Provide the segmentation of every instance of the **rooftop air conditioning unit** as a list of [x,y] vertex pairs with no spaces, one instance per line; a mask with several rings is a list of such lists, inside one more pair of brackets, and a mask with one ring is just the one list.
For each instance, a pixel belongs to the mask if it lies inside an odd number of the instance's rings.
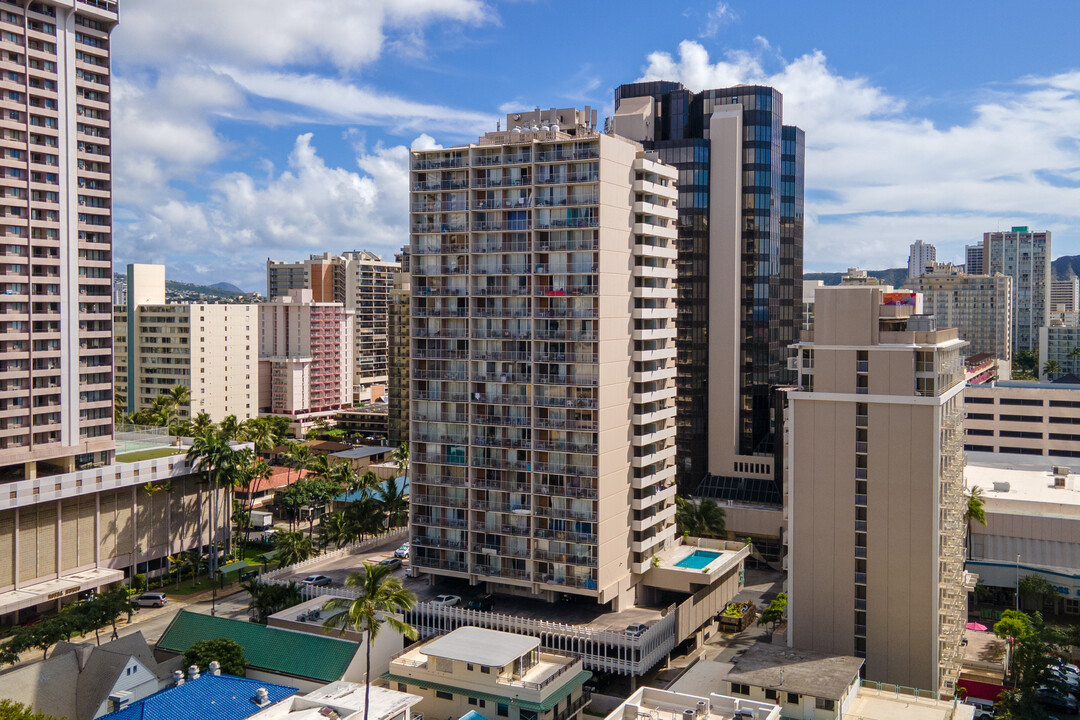
[[1059,489],[1064,489],[1066,486],[1066,477],[1062,476],[1054,476],[1054,482],[1053,487]]
[[1055,476],[1068,476],[1071,472],[1071,468],[1067,466],[1053,466],[1052,471]]
[[1011,487],[1010,483],[1007,481],[993,481],[993,491],[996,492],[1008,493]]

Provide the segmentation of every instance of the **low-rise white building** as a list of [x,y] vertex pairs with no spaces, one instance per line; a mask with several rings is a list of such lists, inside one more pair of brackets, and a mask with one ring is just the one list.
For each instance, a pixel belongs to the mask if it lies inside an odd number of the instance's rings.
[[966,569],[978,574],[981,582],[1002,595],[1011,598],[1020,577],[1027,575],[1042,576],[1055,587],[1061,597],[1053,603],[1055,612],[1080,615],[1080,568],[1077,561],[1080,556],[1080,461],[1072,459],[975,453],[969,453],[965,476],[968,489],[980,488],[987,524],[972,523],[969,557]]
[[[251,716],[249,720],[324,720],[331,717],[340,720],[411,720],[411,708],[421,701],[420,697],[375,686],[368,688],[363,684],[340,681],[316,689],[304,695],[295,695],[275,704]],[[369,700],[367,716],[364,712],[366,692]]]
[[389,673],[383,676],[393,689],[422,696],[418,708],[431,717],[461,717],[473,710],[489,718],[505,718],[509,720],[574,720],[589,701],[581,685],[592,676],[590,672],[583,669],[581,658],[541,651],[539,638],[468,626],[409,648],[391,661]]
[[706,689],[700,694],[690,694],[647,687],[642,687],[608,715],[606,720],[777,720],[781,717],[779,705],[731,697],[714,693]]

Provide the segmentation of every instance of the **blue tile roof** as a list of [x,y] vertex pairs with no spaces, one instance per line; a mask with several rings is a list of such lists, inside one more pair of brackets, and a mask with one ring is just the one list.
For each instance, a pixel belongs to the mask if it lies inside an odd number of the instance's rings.
[[165,689],[136,702],[121,710],[101,716],[110,720],[241,720],[263,709],[253,702],[257,688],[266,688],[271,703],[276,703],[296,693],[297,688],[227,675],[218,676],[206,674],[196,680]]

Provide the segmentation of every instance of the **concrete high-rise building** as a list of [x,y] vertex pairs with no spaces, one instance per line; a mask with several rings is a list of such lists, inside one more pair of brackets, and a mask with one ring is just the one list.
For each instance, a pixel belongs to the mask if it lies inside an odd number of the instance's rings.
[[4,64],[4,88],[2,195],[0,201],[3,241],[0,360],[0,467],[11,467],[11,477],[34,476],[37,464],[70,471],[81,465],[107,461],[113,448],[111,282],[112,278],[110,106],[110,32],[117,22],[116,2],[61,1],[4,5],[0,18],[0,59]]
[[339,303],[314,301],[310,289],[291,289],[288,294],[258,305],[259,329],[259,414],[290,417],[294,434],[301,437],[316,418],[332,418],[336,412],[352,403],[353,357],[353,314]]
[[190,391],[190,404],[178,408],[179,419],[184,422],[205,411],[215,423],[231,414],[241,421],[258,416],[258,316],[256,306],[251,304],[165,304],[165,268],[161,265],[128,265],[127,269],[127,304],[114,308],[115,391],[125,399],[127,413],[151,409],[158,396],[169,392],[174,385],[185,385]]
[[774,387],[789,380],[786,363],[788,346],[799,339],[802,277],[804,132],[783,124],[782,94],[770,87],[747,86],[691,92],[676,82],[643,82],[616,88],[614,127],[618,134],[641,142],[679,170],[678,277],[678,382],[677,417],[678,475],[680,486],[693,491],[707,475],[718,498],[780,504],[780,473],[774,461],[776,422]]
[[985,274],[984,251],[983,244],[965,245],[965,272],[969,275],[980,275]]
[[984,232],[984,265],[986,274],[1002,273],[1012,278],[1013,300],[1013,343],[1016,350],[1036,350],[1038,345],[1039,329],[1047,324],[1050,306],[1051,248],[1051,232],[1031,232],[1027,226],[1017,226],[1006,232]]
[[411,319],[410,313],[411,293],[410,254],[407,246],[398,257],[400,272],[396,274],[388,306],[388,347],[387,354],[388,376],[387,392],[388,400],[388,443],[395,448],[409,440],[410,406],[410,335]]
[[1075,312],[1080,310],[1080,278],[1074,276],[1066,280],[1058,281],[1051,281],[1050,300],[1050,307],[1055,311]]
[[596,114],[585,108],[508,114],[506,131],[488,133],[471,145],[411,154],[411,450],[411,563],[419,572],[486,582],[493,589],[554,599],[561,593],[582,595],[619,608],[633,602],[636,579],[650,568],[652,557],[674,541],[674,444],[676,171],[634,142],[595,130]]
[[921,240],[917,240],[910,245],[908,264],[908,278],[911,279],[921,276],[924,272],[928,264],[932,264],[936,262],[936,247]]
[[269,299],[285,295],[292,289],[310,289],[314,303],[338,302],[354,313],[354,401],[376,400],[384,393],[387,380],[387,317],[390,295],[399,266],[397,262],[383,261],[378,255],[365,251],[350,251],[336,257],[327,252],[295,263],[267,260],[267,283]]
[[960,643],[966,609],[964,562],[964,371],[960,355],[964,344],[954,329],[936,329],[933,316],[919,314],[919,296],[912,292],[884,293],[877,287],[841,287],[816,290],[814,333],[796,346],[799,389],[787,393],[786,432],[790,455],[789,470],[789,642],[797,648],[866,657],[866,678],[898,685],[951,692],[959,673]]
[[909,279],[909,286],[923,296],[923,309],[926,314],[935,316],[938,327],[957,328],[960,338],[968,342],[966,352],[970,355],[989,353],[1001,361],[1010,361],[1012,357],[1012,278],[999,273],[992,275],[966,275],[952,266],[935,266],[920,277]]

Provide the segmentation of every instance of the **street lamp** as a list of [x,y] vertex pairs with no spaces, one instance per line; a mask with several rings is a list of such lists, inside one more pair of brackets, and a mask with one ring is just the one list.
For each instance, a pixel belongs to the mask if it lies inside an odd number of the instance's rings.
[[1016,598],[1016,610],[1019,611],[1019,586],[1020,576],[1019,565],[1021,554],[1017,552],[1016,563],[1016,590],[1015,594]]

